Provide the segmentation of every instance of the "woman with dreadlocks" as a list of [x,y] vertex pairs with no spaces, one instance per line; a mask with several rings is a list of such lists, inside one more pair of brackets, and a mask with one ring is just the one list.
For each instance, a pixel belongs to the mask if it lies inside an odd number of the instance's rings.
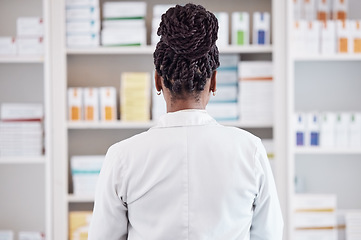
[[274,181],[265,150],[259,138],[243,130],[218,124],[205,110],[211,94],[216,92],[216,70],[219,65],[218,50],[216,45],[218,26],[217,20],[213,14],[199,5],[188,4],[171,8],[163,15],[157,34],[162,36],[154,51],[155,83],[158,92],[163,94],[167,107],[167,114],[163,115],[155,126],[145,132],[115,144],[109,148],[99,177],[95,200],[94,211],[89,233],[89,240],[248,240],[282,240],[283,222]]

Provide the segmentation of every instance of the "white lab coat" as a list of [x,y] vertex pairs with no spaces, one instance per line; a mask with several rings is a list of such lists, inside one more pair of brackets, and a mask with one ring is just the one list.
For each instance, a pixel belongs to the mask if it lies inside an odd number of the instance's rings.
[[245,131],[232,127],[226,127],[219,124],[203,110],[186,110],[163,115],[155,126],[145,132],[115,144],[109,148],[99,179],[95,199],[94,211],[88,240],[248,240],[282,240],[283,222],[274,181],[265,150],[260,139]]

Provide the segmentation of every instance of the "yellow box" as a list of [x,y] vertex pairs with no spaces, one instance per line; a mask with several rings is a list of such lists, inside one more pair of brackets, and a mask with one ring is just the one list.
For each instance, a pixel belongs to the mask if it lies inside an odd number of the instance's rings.
[[88,238],[88,232],[91,219],[92,215],[92,211],[75,211],[69,213],[69,239],[72,240],[87,240]]

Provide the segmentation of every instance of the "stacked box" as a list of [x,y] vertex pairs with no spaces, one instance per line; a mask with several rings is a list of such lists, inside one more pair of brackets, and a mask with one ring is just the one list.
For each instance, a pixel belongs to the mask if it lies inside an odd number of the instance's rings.
[[126,72],[121,74],[120,95],[121,110],[120,108],[121,116],[121,120],[128,121],[149,121],[150,119],[150,82],[150,73],[137,73]]
[[295,210],[294,217],[294,233],[295,239],[299,240],[303,239],[312,240],[321,240],[325,239],[330,240],[337,240],[337,234],[336,199],[336,195],[328,194],[298,194],[295,196],[294,209]]
[[361,239],[361,212],[359,211],[351,211],[347,213],[346,213],[345,217],[346,227],[346,239],[349,240],[356,240]]
[[168,4],[155,4],[153,8],[152,30],[151,37],[151,43],[152,45],[156,45],[159,42],[160,38],[157,34],[158,29],[161,22],[161,18],[162,16],[169,8],[174,7],[174,5]]
[[273,123],[273,69],[271,61],[241,61],[239,64],[239,77],[240,85],[239,89],[240,105],[240,118],[241,122],[264,123]]
[[211,95],[209,104],[207,106],[207,110],[212,117],[219,121],[234,121],[238,120],[239,116],[238,105],[238,68],[239,56],[236,54],[221,54],[220,59],[221,66],[217,70],[217,89],[215,97]]
[[17,49],[16,38],[12,37],[0,37],[0,56],[13,56],[17,54]]
[[105,2],[103,6],[103,28],[101,33],[102,41],[102,46],[139,46],[146,45],[146,27],[145,23],[146,9],[146,2]]
[[92,156],[71,156],[71,168],[73,184],[73,195],[79,195],[94,196],[95,192],[96,185],[102,165],[105,157],[101,155],[99,156],[96,155]]
[[88,238],[88,233],[91,220],[92,216],[92,212],[90,211],[71,211],[69,214],[69,240],[87,240]]
[[43,126],[42,122],[43,116],[43,109],[41,104],[1,104],[0,141],[0,156],[41,156],[43,153]]
[[99,46],[100,42],[99,36],[100,26],[99,0],[66,0],[66,39],[68,47],[94,47]]
[[35,232],[25,231],[21,231],[23,232],[19,232],[19,238],[17,239],[22,240],[45,240],[45,234],[40,232]]
[[43,19],[39,17],[21,17],[17,19],[17,53],[20,55],[44,55],[44,40],[43,42],[44,34],[44,28]]

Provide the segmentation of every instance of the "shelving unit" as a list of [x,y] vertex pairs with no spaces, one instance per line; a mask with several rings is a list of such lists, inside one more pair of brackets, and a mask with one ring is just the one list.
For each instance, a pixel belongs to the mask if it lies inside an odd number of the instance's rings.
[[44,56],[0,56],[0,104],[5,102],[20,103],[42,103],[44,108],[44,123],[45,141],[44,139],[45,155],[37,157],[28,156],[0,157],[0,190],[1,194],[0,207],[0,226],[1,230],[10,230],[14,232],[14,239],[18,239],[18,231],[33,231],[45,233],[47,239],[52,239],[52,164],[51,125],[52,117],[50,113],[50,105],[51,87],[50,74],[51,70],[50,57],[50,41],[49,37],[50,25],[49,16],[50,0],[15,0],[13,1],[0,1],[0,21],[7,24],[2,24],[0,28],[0,36],[16,36],[16,19],[19,17],[43,17],[44,21],[44,42],[45,52]]
[[[358,184],[361,180],[358,170],[361,166],[361,148],[335,147],[307,147],[296,146],[296,133],[293,120],[296,112],[340,112],[361,111],[361,97],[359,93],[361,86],[360,76],[361,72],[361,54],[339,54],[325,55],[317,54],[297,55],[293,53],[292,45],[293,23],[293,14],[292,1],[287,1],[287,8],[287,92],[286,96],[287,106],[287,169],[288,183],[287,190],[288,194],[287,199],[288,205],[287,216],[289,220],[286,239],[294,239],[294,229],[293,208],[295,193],[328,194],[337,194],[337,212],[346,212],[350,209],[361,209],[360,199],[361,195]],[[360,12],[355,10],[361,8],[360,1],[349,0],[349,17],[356,20],[361,17]],[[303,183],[296,186],[296,177],[298,182]]]
[[[70,122],[66,120],[67,112],[67,100],[66,93],[68,87],[105,86],[114,86],[119,90],[120,73],[124,71],[139,71],[153,72],[153,55],[155,46],[130,47],[65,48],[65,0],[54,2],[51,7],[52,25],[56,27],[57,31],[52,31],[53,45],[58,46],[52,50],[52,65],[57,67],[52,70],[53,87],[52,105],[54,106],[52,113],[54,121],[53,137],[54,151],[54,192],[53,196],[54,202],[54,240],[66,240],[68,236],[68,212],[72,210],[92,210],[94,198],[87,196],[75,196],[72,192],[69,164],[72,155],[105,154],[106,150],[111,144],[141,132],[153,126],[154,121],[131,123],[120,121],[105,123]],[[225,1],[220,4],[215,0],[210,1],[202,0],[195,3],[204,5],[210,11],[247,11],[251,13],[255,11],[264,11],[271,12],[272,20],[272,32],[273,38],[271,46],[253,46],[241,47],[231,46],[218,48],[221,54],[240,54],[242,59],[253,60],[273,60],[275,69],[274,74],[275,103],[274,112],[275,117],[274,121],[257,123],[247,122],[226,122],[225,125],[245,128],[259,136],[267,138],[273,138],[276,144],[277,170],[280,174],[275,175],[282,206],[286,210],[285,196],[286,196],[284,183],[286,176],[283,170],[285,164],[283,143],[285,135],[283,127],[285,112],[283,108],[284,100],[283,95],[285,76],[283,62],[285,58],[284,45],[285,31],[284,16],[282,12],[285,7],[285,0],[270,1],[266,0],[246,1]],[[170,2],[153,0],[147,1],[148,15],[152,13],[152,5]],[[147,17],[147,25],[148,43],[150,38],[150,23],[151,19]],[[187,1],[177,1],[177,3],[183,4]],[[105,1],[101,0],[99,6]]]

